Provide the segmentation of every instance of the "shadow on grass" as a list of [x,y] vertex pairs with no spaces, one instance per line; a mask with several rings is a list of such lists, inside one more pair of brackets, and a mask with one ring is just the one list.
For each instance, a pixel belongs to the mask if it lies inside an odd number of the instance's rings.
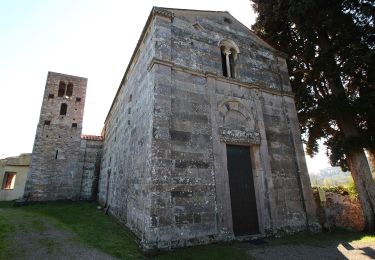
[[338,243],[351,242],[356,242],[354,241],[373,243],[375,244],[375,235],[373,234],[361,232],[351,232],[343,230],[337,230],[332,232],[312,233],[304,232],[286,236],[280,238],[266,239],[266,240],[270,246],[277,245],[307,245],[319,247],[325,247],[334,245]]
[[246,255],[245,251],[235,248],[230,244],[214,244],[212,245],[202,246],[198,246],[187,248],[182,248],[173,250],[169,252],[162,253],[154,257],[154,259],[166,259],[164,260],[170,259],[189,260],[196,259],[200,260],[209,259],[225,259],[232,260],[249,259],[249,256]]
[[[21,215],[26,217],[37,218],[31,222],[32,228],[38,230],[43,230],[42,223],[37,221],[38,216],[43,216],[49,218],[54,225],[59,228],[71,231],[76,234],[78,240],[87,245],[121,259],[142,259],[146,258],[139,250],[135,238],[132,233],[119,224],[112,218],[97,210],[97,204],[88,202],[59,202],[33,203],[23,207],[13,207],[13,202],[0,202],[0,208],[5,213],[3,217],[0,213],[0,259],[7,259],[6,250],[7,242],[5,238],[7,234],[12,231],[12,227],[6,219],[17,215]],[[338,231],[330,233],[320,233],[316,234],[306,233],[301,233],[274,239],[264,239],[267,243],[259,247],[270,247],[280,245],[307,245],[319,247],[324,247],[338,245],[340,242],[349,251],[348,243],[355,241],[375,244],[375,236],[364,233],[354,233],[343,231]],[[214,245],[200,246],[180,249],[176,249],[169,252],[162,252],[158,255],[154,256],[153,259],[248,259],[249,255],[246,254],[246,250],[251,250],[255,246],[239,246],[235,244],[212,244]],[[373,249],[367,248],[368,254],[372,253]],[[43,241],[48,245],[49,241]]]

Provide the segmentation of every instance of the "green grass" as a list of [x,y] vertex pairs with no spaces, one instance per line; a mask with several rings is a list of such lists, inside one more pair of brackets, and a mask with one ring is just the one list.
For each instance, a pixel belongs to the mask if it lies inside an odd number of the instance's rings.
[[[0,259],[11,259],[12,254],[8,248],[7,236],[15,230],[23,232],[33,231],[42,232],[51,224],[58,228],[70,231],[74,233],[77,240],[89,246],[121,259],[142,259],[147,258],[139,251],[136,239],[125,227],[121,226],[111,217],[96,209],[97,204],[86,202],[62,202],[40,203],[31,204],[23,207],[13,207],[11,203],[0,202]],[[274,239],[265,239],[268,243],[263,246],[288,245],[308,245],[322,247],[330,246],[343,242],[349,242],[358,241],[368,243],[375,243],[375,234],[355,233],[341,231],[337,231],[330,233],[321,233],[317,234],[305,233],[301,233],[280,238]],[[246,259],[250,258],[246,255],[246,243],[240,243],[240,247],[238,244],[216,244],[204,246],[199,246],[173,250],[169,252],[163,252],[152,258],[154,259]],[[49,253],[56,249],[55,242],[47,238],[40,240],[40,245],[46,248]],[[16,228],[12,222],[12,218],[16,218],[21,219],[18,223]],[[27,220],[22,223],[22,219]]]
[[339,230],[332,232],[316,233],[315,234],[309,233],[300,233],[279,238],[273,239],[266,239],[270,246],[275,245],[307,245],[321,247],[325,247],[336,244],[342,242],[362,242],[375,243],[375,234],[369,234],[361,232],[351,232]]
[[[38,203],[29,205],[20,209],[51,218],[56,226],[63,229],[72,231],[77,235],[77,239],[87,245],[100,250],[121,259],[138,258],[142,258],[142,255],[138,249],[138,246],[133,235],[123,227],[114,221],[111,217],[104,215],[104,213],[96,209],[97,204],[85,202],[55,202],[51,203]],[[33,220],[34,228],[42,228],[44,227]]]
[[[6,214],[3,214],[1,211],[0,216],[0,259],[9,259],[12,255],[12,254],[9,249],[8,243],[10,242],[5,238],[14,230],[12,226],[9,224],[8,219]],[[2,203],[1,202],[0,207],[2,205],[6,206],[8,204]]]

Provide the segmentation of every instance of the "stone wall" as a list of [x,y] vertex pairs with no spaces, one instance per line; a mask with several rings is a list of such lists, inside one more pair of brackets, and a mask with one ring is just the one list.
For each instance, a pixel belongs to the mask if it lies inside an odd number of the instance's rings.
[[[156,59],[171,63],[155,62],[153,68],[155,75],[155,116],[153,130],[152,155],[157,163],[153,165],[152,183],[155,188],[151,199],[151,227],[148,242],[162,247],[169,246],[182,246],[197,243],[204,243],[212,239],[233,239],[230,200],[228,185],[228,173],[226,169],[226,143],[236,143],[250,146],[254,173],[261,233],[288,232],[296,232],[317,225],[315,218],[315,210],[302,147],[297,117],[289,83],[285,59],[276,52],[272,52],[269,48],[259,46],[259,41],[228,15],[172,10],[174,15],[173,20],[164,19],[159,26],[164,38],[160,48],[156,49]],[[219,43],[224,38],[233,39],[238,45],[241,52],[238,60],[236,77],[233,81],[221,76],[221,65]],[[223,133],[232,130],[254,139],[244,140],[240,136],[228,137]],[[191,25],[198,21],[204,29],[200,30]],[[231,26],[225,25],[224,18],[232,19]]]
[[83,170],[81,182],[80,195],[80,200],[96,200],[98,191],[98,185],[100,170],[100,163],[102,155],[102,148],[103,144],[101,136],[82,135],[81,146],[81,163],[83,166]]
[[328,230],[333,230],[336,228],[340,228],[345,229],[351,231],[363,231],[365,227],[365,219],[361,205],[358,198],[351,197],[346,193],[341,194],[332,192],[325,192],[326,196],[326,202],[321,204],[317,190],[314,190],[314,196],[315,200],[318,206],[317,209],[317,214],[319,221],[322,226]]
[[[151,171],[151,147],[153,102],[154,76],[146,70],[149,62],[154,55],[154,41],[149,35],[150,31],[145,31],[133,56],[134,63],[129,64],[106,120],[103,134],[104,140],[99,185],[98,199],[101,204],[109,208],[109,212],[134,232],[139,238],[144,237],[144,231],[149,222],[150,214],[150,187],[149,183]],[[152,26],[146,29],[153,30]]]

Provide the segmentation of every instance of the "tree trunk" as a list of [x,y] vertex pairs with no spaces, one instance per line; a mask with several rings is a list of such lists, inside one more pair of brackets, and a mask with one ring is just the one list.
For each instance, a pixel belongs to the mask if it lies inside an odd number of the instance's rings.
[[[353,147],[346,150],[345,153],[348,165],[355,183],[358,194],[366,220],[366,229],[369,231],[375,231],[375,184],[372,178],[371,171],[363,148],[357,148]],[[350,104],[343,85],[334,55],[326,54],[327,62],[326,64],[327,80],[333,96],[342,101],[343,107],[340,107],[336,112],[336,118],[335,118],[341,132],[346,140],[361,137],[357,127],[355,119],[355,114],[352,114],[349,105]],[[319,42],[322,49],[327,50],[330,46],[328,34],[320,28],[319,33]]]
[[[369,165],[365,152],[363,148],[356,148],[352,147],[345,151],[347,162],[355,184],[366,220],[366,231],[375,231],[375,183],[372,177],[371,171]],[[359,132],[355,125],[355,121],[351,114],[341,115],[341,116],[337,122],[339,126],[341,132],[344,136],[347,139],[360,136]]]
[[348,152],[347,155],[348,164],[355,184],[366,220],[366,229],[369,231],[375,231],[375,183],[372,177],[368,162],[365,154],[363,150],[361,151],[359,150],[357,151]]
[[373,178],[375,178],[375,150],[371,149],[366,150],[368,151],[368,158],[369,164],[372,174]]

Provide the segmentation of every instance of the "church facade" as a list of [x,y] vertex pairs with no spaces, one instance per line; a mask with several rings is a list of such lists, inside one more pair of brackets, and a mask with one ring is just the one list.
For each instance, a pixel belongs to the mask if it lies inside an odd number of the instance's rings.
[[[140,240],[143,248],[170,248],[252,236],[298,231],[319,228],[315,216],[315,208],[303,150],[296,111],[284,54],[272,48],[227,12],[221,12],[175,9],[153,7],[109,111],[102,134],[87,148],[87,139],[81,137],[81,110],[83,116],[83,107],[79,108],[53,125],[53,120],[41,118],[50,93],[46,93],[36,136],[42,131],[46,120],[57,134],[52,141],[35,141],[27,188],[30,198],[36,200],[71,199],[96,199],[115,217],[133,231]],[[62,73],[53,84],[46,84],[57,92]],[[56,148],[59,144],[66,157],[60,157]],[[60,131],[65,131],[63,146],[59,141]],[[83,159],[88,150],[91,155],[88,163]],[[74,85],[87,87],[84,79]],[[79,104],[83,106],[84,96],[82,89]],[[78,123],[73,130],[73,114]],[[70,107],[77,105],[75,100],[72,104],[64,101]],[[51,147],[45,158],[46,145]],[[65,82],[71,82],[74,78],[66,78]]]

